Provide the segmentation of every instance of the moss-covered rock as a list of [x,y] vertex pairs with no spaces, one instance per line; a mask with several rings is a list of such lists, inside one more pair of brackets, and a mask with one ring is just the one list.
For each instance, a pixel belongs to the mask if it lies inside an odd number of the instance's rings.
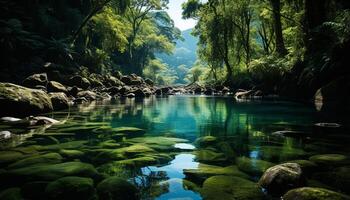
[[304,174],[308,175],[310,173],[316,170],[318,166],[317,164],[311,161],[307,160],[291,160],[284,163],[295,163],[299,164],[299,165],[301,168]]
[[260,159],[272,162],[281,162],[291,160],[308,158],[308,153],[301,149],[291,148],[292,147],[274,146],[259,146],[261,147],[250,146],[248,150],[260,152],[259,153],[259,155],[258,155]]
[[135,186],[123,179],[116,177],[111,177],[104,180],[100,183],[98,184],[97,189],[98,194],[100,200],[127,200],[125,199],[131,200],[135,200],[139,199],[138,196],[138,192]]
[[136,137],[144,135],[147,132],[143,129],[138,128],[134,127],[120,127],[116,128],[113,128],[113,132],[117,134],[122,134],[129,137]]
[[121,148],[114,150],[115,152],[127,157],[130,157],[138,154],[145,153],[151,153],[155,152],[155,150],[147,146],[140,144],[135,144],[130,146]]
[[299,187],[305,186],[305,178],[303,175],[301,167],[296,163],[283,163],[285,164],[281,164],[271,167],[265,171],[263,175],[260,179],[259,181],[259,185],[264,188],[271,194],[281,195],[285,193],[287,190]]
[[230,175],[239,177],[247,179],[250,177],[246,174],[238,169],[236,165],[233,165],[225,167],[211,165],[203,164],[199,164],[197,168],[195,169],[184,169],[183,171],[186,176],[187,179],[192,180],[197,183],[201,183],[202,182],[206,179],[212,176],[219,175]]
[[68,98],[65,93],[61,92],[57,92],[53,93],[49,93],[50,98],[53,106],[53,109],[56,110],[68,109],[69,107],[69,103]]
[[18,184],[22,182],[35,181],[48,181],[55,180],[62,177],[69,176],[78,176],[95,178],[99,178],[99,175],[94,167],[90,164],[79,162],[68,162],[64,163],[55,164],[41,165],[35,165],[16,169],[8,170],[7,172],[0,175],[0,180],[5,182]]
[[218,142],[217,138],[213,136],[203,136],[205,137],[201,137],[197,139],[196,138],[195,144],[199,147],[204,148],[202,147],[207,147],[213,145]]
[[72,86],[76,86],[80,88],[87,89],[89,86],[90,88],[90,83],[88,79],[78,75],[71,77],[69,80],[70,85]]
[[60,163],[62,160],[62,158],[60,154],[56,153],[46,153],[48,154],[38,155],[32,156],[18,161],[8,166],[9,169],[19,168],[26,167],[33,165],[48,164],[53,164]]
[[99,147],[100,146],[105,149],[115,149],[120,147],[120,144],[115,142],[115,140],[109,140],[99,143]]
[[68,93],[68,92],[67,88],[60,83],[55,81],[49,81],[47,87],[48,92],[62,92],[66,94]]
[[194,153],[196,156],[195,160],[199,162],[210,164],[221,163],[223,163],[227,161],[227,157],[222,153],[215,152],[214,150],[210,149],[200,149],[202,150],[194,151]]
[[89,178],[77,177],[64,177],[54,181],[47,185],[46,190],[46,194],[49,199],[58,200],[64,199],[66,200],[85,199],[89,200],[90,199],[95,199],[95,191],[94,184],[93,180]]
[[176,149],[174,146],[175,144],[180,143],[185,143],[189,141],[184,139],[179,138],[167,137],[139,137],[137,138],[128,139],[127,142],[134,144],[142,144],[153,149],[157,151],[169,152],[170,151],[175,151]]
[[325,171],[323,172],[314,173],[313,176],[315,179],[320,181],[324,184],[331,186],[346,193],[350,194],[349,187],[350,189],[350,166],[345,166],[341,167],[338,167],[334,169]]
[[86,146],[85,145],[87,141],[82,140],[78,140],[76,141],[66,142],[64,143],[49,145],[36,147],[40,150],[43,151],[58,151],[62,149],[81,149]]
[[257,184],[253,182],[239,177],[219,175],[220,176],[214,176],[207,179],[204,183],[202,188],[201,193],[204,199],[217,200],[227,199],[242,200],[263,199],[264,196],[260,188]]
[[53,108],[50,97],[43,91],[39,90],[32,89],[24,87],[9,83],[0,83],[0,105],[1,115],[14,116],[24,116],[36,114],[40,113],[49,112],[53,110]]
[[96,149],[94,150],[88,150],[84,151],[85,157],[93,163],[97,164],[101,164],[113,161],[116,161],[126,159],[124,155],[120,152],[113,149]]
[[240,157],[236,159],[236,162],[239,169],[244,172],[254,176],[259,176],[263,174],[266,170],[275,165],[272,163],[267,161],[255,159],[251,159],[246,157]]
[[48,78],[46,73],[42,73],[40,74],[34,74],[28,77],[23,81],[23,85],[27,87],[34,88],[37,86],[42,86],[46,87],[48,82]]
[[0,164],[4,164],[14,162],[21,159],[25,157],[25,156],[22,152],[16,151],[0,151]]
[[19,188],[9,188],[5,190],[0,193],[0,199],[3,200],[22,200],[23,198],[21,194],[21,189]]
[[66,158],[71,159],[76,159],[80,158],[84,156],[84,152],[77,150],[61,149],[60,151],[59,149],[59,154]]
[[321,166],[338,166],[343,165],[350,164],[350,160],[347,156],[339,154],[321,154],[323,155],[318,155],[312,156],[308,159],[310,160],[317,164]]
[[284,200],[332,200],[349,200],[350,198],[350,197],[333,191],[322,188],[302,187],[304,188],[299,188],[288,191],[283,197]]

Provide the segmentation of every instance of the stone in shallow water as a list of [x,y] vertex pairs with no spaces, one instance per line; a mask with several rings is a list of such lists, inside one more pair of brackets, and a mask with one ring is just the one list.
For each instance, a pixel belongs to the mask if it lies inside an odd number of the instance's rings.
[[63,199],[67,200],[72,199],[85,199],[87,200],[92,199],[96,199],[95,195],[95,191],[94,184],[93,180],[89,178],[77,177],[65,177],[58,179],[48,184],[45,191],[47,196],[49,197],[49,199],[55,200],[59,200]]
[[223,163],[227,161],[227,157],[222,153],[219,153],[214,151],[210,149],[202,149],[200,150],[194,152],[194,153],[196,156],[195,160],[199,162],[210,164],[221,163]]
[[68,162],[64,163],[56,164],[41,165],[37,165],[26,167],[10,170],[5,173],[0,174],[0,181],[4,181],[8,183],[17,185],[20,183],[32,181],[48,181],[55,180],[62,177],[67,176],[78,176],[96,178],[100,177],[95,168],[90,164],[79,162]]
[[84,153],[81,151],[77,150],[61,149],[59,152],[59,154],[63,156],[64,157],[71,159],[75,159],[80,158],[84,156]]
[[321,154],[323,155],[318,155],[312,156],[308,159],[310,160],[321,166],[337,166],[346,164],[350,164],[350,161],[348,157],[344,155],[338,154]]
[[19,168],[26,167],[33,165],[48,164],[53,164],[60,163],[62,160],[63,159],[60,154],[56,153],[47,153],[49,154],[37,155],[20,160],[8,166],[9,169]]
[[10,188],[5,190],[0,193],[0,199],[3,200],[22,200],[23,198],[21,194],[21,189],[19,188]]
[[320,181],[325,184],[333,187],[346,193],[350,194],[350,166],[344,166],[342,167],[338,167],[334,169],[328,171],[316,173],[312,175],[315,179]]
[[189,141],[184,139],[179,138],[167,137],[137,137],[139,138],[128,139],[127,142],[135,144],[142,144],[151,148],[157,151],[161,151],[166,152],[173,151],[177,148],[174,147],[175,144],[180,143],[185,143]]
[[202,147],[207,147],[213,145],[218,141],[216,137],[212,136],[206,136],[198,138],[195,142],[197,146]]
[[255,159],[251,159],[246,157],[240,157],[236,159],[236,162],[239,169],[244,172],[254,176],[259,176],[263,174],[266,170],[275,165],[272,163],[267,161]]
[[264,188],[271,194],[282,195],[288,190],[294,188],[305,186],[305,178],[300,167],[297,163],[283,163],[285,164],[281,164],[271,167],[265,171],[263,175],[260,179],[259,181],[259,185]]
[[99,199],[104,200],[135,200],[139,199],[137,194],[138,192],[135,186],[123,179],[116,177],[111,177],[104,180],[97,185],[97,190],[99,197]]
[[303,188],[299,188],[288,191],[283,197],[284,200],[349,200],[350,198],[350,197],[333,191],[322,188],[304,187]]
[[217,200],[229,199],[240,200],[256,200],[263,199],[264,195],[259,186],[255,183],[251,181],[241,178],[233,176],[228,176],[220,175],[218,176],[214,176],[207,179],[204,183],[202,188],[201,193],[204,199]]
[[301,159],[307,157],[307,153],[301,149],[292,148],[288,147],[276,146],[261,146],[259,147],[251,146],[248,148],[252,151],[257,151],[258,153],[258,157],[263,160],[266,160],[272,162],[281,162],[289,160],[297,159]]
[[238,169],[236,165],[233,165],[225,167],[203,164],[199,164],[197,168],[193,169],[184,169],[183,171],[186,176],[187,179],[192,180],[195,182],[200,183],[204,181],[206,179],[212,176],[219,175],[230,175],[240,177],[247,179],[249,178],[249,176],[243,172],[242,172]]

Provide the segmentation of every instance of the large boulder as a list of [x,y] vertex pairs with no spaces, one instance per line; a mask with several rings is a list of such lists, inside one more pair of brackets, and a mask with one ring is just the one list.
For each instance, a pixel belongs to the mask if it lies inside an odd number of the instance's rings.
[[46,87],[46,86],[48,82],[47,74],[45,73],[41,73],[43,74],[35,74],[28,77],[23,81],[23,85],[27,87],[34,88],[37,86],[42,86]]
[[9,83],[0,83],[0,116],[25,116],[29,115],[53,111],[53,107],[50,98],[44,91],[32,89],[24,87]]
[[65,93],[59,92],[55,92],[57,93],[51,93],[49,94],[53,107],[54,110],[60,110],[69,108],[69,103],[68,98]]
[[266,170],[274,165],[273,163],[267,161],[255,159],[253,159],[245,157],[240,157],[236,159],[236,162],[239,169],[244,172],[253,176],[259,176],[263,174]]
[[80,91],[82,92],[78,92],[77,95],[78,98],[83,98],[83,97],[87,99],[88,100],[92,101],[97,99],[97,94],[95,92],[89,91]]
[[269,193],[274,194],[280,195],[284,194],[287,190],[295,188],[304,186],[305,184],[305,178],[303,175],[301,167],[296,163],[286,163],[278,165],[277,165],[267,169],[259,181],[259,185],[267,190]]
[[97,185],[97,189],[99,197],[99,199],[104,200],[127,200],[125,199],[131,200],[135,200],[139,199],[137,194],[138,192],[136,187],[127,181],[118,177],[111,177],[104,180],[100,183]]
[[299,188],[288,191],[283,197],[284,200],[350,200],[350,197],[333,191],[322,188],[306,187],[301,187],[303,188]]
[[90,87],[90,81],[88,79],[78,75],[71,77],[69,81],[70,83],[70,85],[79,87],[84,89],[88,89],[86,88]]
[[342,77],[338,79],[337,79],[318,89],[314,96],[314,103],[318,111],[326,111],[324,112],[333,111],[338,111],[346,113],[346,112],[350,111],[350,86],[349,77]]
[[47,91],[50,92],[59,92],[68,93],[68,92],[67,88],[60,83],[55,81],[50,81],[47,86]]
[[94,183],[92,179],[91,178],[75,177],[63,177],[47,185],[46,189],[46,193],[49,198],[50,199],[54,200],[58,200],[65,199],[65,200],[84,199],[88,200],[91,199],[96,199],[95,192]]

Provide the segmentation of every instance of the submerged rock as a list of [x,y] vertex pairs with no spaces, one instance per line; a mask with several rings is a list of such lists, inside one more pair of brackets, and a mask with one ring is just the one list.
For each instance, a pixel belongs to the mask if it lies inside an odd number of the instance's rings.
[[284,200],[349,200],[350,198],[350,197],[333,191],[322,188],[304,187],[300,188],[299,188],[288,191],[283,197]]
[[32,114],[36,114],[40,113],[49,112],[53,110],[53,108],[50,97],[44,92],[40,90],[38,90],[27,88],[13,84],[9,83],[0,83],[0,111],[1,109],[0,115],[5,116],[27,116]]
[[138,194],[137,188],[133,185],[125,180],[122,179],[117,177],[111,177],[104,180],[100,183],[97,186],[97,190],[99,197],[99,199],[104,200],[137,200],[139,199]]
[[321,166],[338,166],[346,164],[350,164],[350,161],[348,157],[344,155],[338,154],[321,154],[323,155],[318,155],[312,156],[308,159],[311,161],[312,161],[317,164]]
[[209,178],[203,183],[203,187],[201,193],[204,199],[217,200],[229,199],[240,200],[244,200],[263,199],[264,195],[259,186],[255,183],[251,181],[241,178],[233,176],[226,176],[220,175],[218,176],[214,176]]
[[225,167],[203,164],[199,164],[197,168],[195,169],[184,169],[183,171],[186,176],[187,179],[192,180],[197,183],[201,183],[206,179],[212,176],[221,175],[230,175],[239,177],[247,179],[249,179],[249,175],[246,174],[238,169],[236,165],[233,165]]
[[270,168],[265,171],[263,175],[260,179],[259,181],[259,185],[264,188],[271,194],[275,194],[280,195],[284,194],[287,190],[299,187],[305,186],[305,178],[300,167],[297,163],[285,163],[283,164],[277,165]]
[[65,200],[85,199],[87,200],[92,199],[96,199],[95,194],[94,182],[91,178],[75,177],[63,177],[47,185],[46,190],[46,195],[50,198],[48,199],[56,200],[60,200],[64,199]]
[[251,159],[246,157],[240,157],[236,159],[236,162],[239,169],[244,172],[254,176],[259,176],[263,174],[266,170],[275,165],[272,163],[267,161],[255,159]]

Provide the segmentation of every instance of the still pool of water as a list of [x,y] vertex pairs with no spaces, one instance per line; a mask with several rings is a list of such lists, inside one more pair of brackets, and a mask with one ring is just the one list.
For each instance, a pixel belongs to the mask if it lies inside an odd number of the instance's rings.
[[[263,172],[273,165],[289,161],[294,161],[304,165],[308,180],[308,186],[322,187],[347,193],[349,182],[330,181],[328,177],[336,167],[342,167],[350,173],[349,162],[340,162],[330,166],[317,156],[330,154],[348,156],[349,148],[346,144],[350,138],[340,132],[332,135],[317,135],[312,124],[319,122],[313,107],[301,104],[281,101],[258,101],[236,102],[230,97],[182,96],[171,96],[163,98],[125,99],[109,102],[94,102],[73,107],[67,111],[55,112],[46,116],[59,120],[61,124],[37,127],[17,127],[1,124],[0,130],[8,130],[16,134],[10,141],[2,141],[2,149],[0,153],[0,174],[1,190],[15,188],[27,199],[46,199],[55,196],[46,187],[64,176],[79,176],[92,178],[97,197],[100,193],[97,186],[105,177],[118,176],[132,183],[139,191],[138,197],[142,199],[212,199],[212,189],[209,183],[209,177],[233,176],[249,182],[252,191]],[[225,191],[216,190],[220,193],[225,193],[224,198],[248,199],[251,194],[237,193],[237,186]],[[261,194],[261,198],[271,198],[256,186],[255,197]],[[38,185],[28,191],[28,186],[34,183]],[[66,188],[58,188],[60,194],[65,192]]]

